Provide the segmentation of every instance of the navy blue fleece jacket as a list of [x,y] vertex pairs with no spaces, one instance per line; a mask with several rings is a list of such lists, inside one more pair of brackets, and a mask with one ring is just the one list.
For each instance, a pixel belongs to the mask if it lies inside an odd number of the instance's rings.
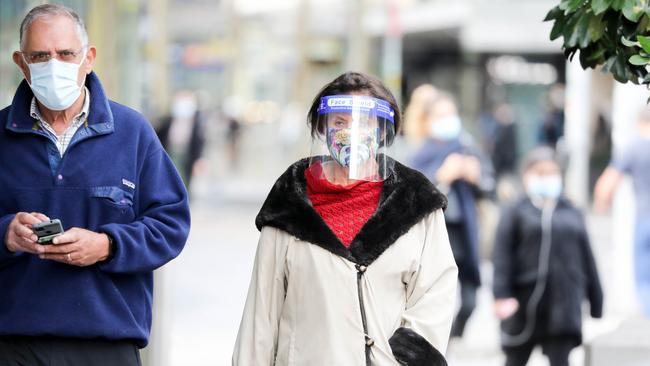
[[[0,112],[0,336],[50,336],[120,340],[132,340],[142,347],[147,344],[152,319],[153,271],[177,256],[185,245],[191,223],[186,190],[170,159],[162,148],[152,128],[142,115],[129,108],[108,100],[96,75],[92,72],[85,81],[92,99],[86,122],[76,133],[64,156],[60,157],[54,142],[40,130],[28,111],[33,95],[26,81],[21,82],[11,105]],[[30,212],[35,211],[61,220],[65,229],[77,227],[108,234],[114,238],[115,254],[110,260],[82,268],[39,258],[34,254],[9,252],[4,241],[8,225],[18,211]]]

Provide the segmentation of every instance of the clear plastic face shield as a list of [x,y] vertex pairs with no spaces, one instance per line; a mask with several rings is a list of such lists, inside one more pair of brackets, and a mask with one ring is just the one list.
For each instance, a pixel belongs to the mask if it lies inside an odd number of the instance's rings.
[[394,122],[394,110],[387,101],[363,95],[335,95],[321,98],[318,114],[319,138],[315,138],[312,142],[312,152],[310,162],[310,170],[314,177],[324,179],[337,184],[345,184],[351,181],[383,181],[392,171],[391,163],[386,158],[388,146],[395,135]]

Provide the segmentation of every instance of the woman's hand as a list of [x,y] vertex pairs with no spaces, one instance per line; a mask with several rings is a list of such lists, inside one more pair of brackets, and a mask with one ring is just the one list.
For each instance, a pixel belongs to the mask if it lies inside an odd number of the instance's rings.
[[463,156],[463,164],[462,169],[463,179],[469,183],[476,185],[478,185],[481,177],[481,165],[480,161],[477,157],[473,156]]
[[464,155],[455,153],[448,156],[436,173],[436,178],[439,183],[445,185],[451,185],[454,181],[462,179],[472,184],[478,184],[481,176],[481,163],[477,157],[470,155]]
[[446,185],[450,185],[455,181],[462,178],[463,173],[462,168],[463,170],[464,156],[457,153],[453,153],[448,156],[440,167],[436,173],[436,180],[441,184]]
[[507,319],[513,315],[519,308],[519,302],[514,298],[506,298],[504,299],[496,299],[494,304],[495,312],[496,316],[501,320]]

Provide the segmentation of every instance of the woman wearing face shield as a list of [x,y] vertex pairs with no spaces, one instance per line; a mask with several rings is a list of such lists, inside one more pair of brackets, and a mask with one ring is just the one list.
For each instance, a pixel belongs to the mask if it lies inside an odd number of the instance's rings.
[[291,165],[275,184],[256,219],[256,225],[261,231],[250,287],[233,356],[234,365],[447,365],[444,356],[453,315],[457,272],[445,229],[443,211],[447,201],[425,177],[389,157],[389,150],[402,120],[393,94],[376,78],[358,73],[345,73],[324,87],[314,99],[307,120],[312,132],[312,155]]
[[501,321],[501,337],[502,347],[506,355],[506,366],[525,366],[534,348],[539,345],[549,360],[551,366],[569,366],[569,352],[581,343],[582,302],[586,299],[590,301],[591,316],[598,318],[602,316],[603,296],[582,213],[562,196],[562,180],[559,167],[550,148],[538,148],[527,156],[523,178],[527,195],[503,211],[497,231],[493,256],[495,311]]
[[462,134],[462,125],[455,102],[451,96],[439,91],[421,105],[420,118],[410,122],[423,124],[428,134],[411,161],[411,166],[421,172],[435,184],[448,197],[448,207],[445,213],[445,220],[454,256],[459,269],[461,303],[451,331],[451,337],[462,337],[466,324],[476,305],[476,293],[480,283],[478,245],[479,247],[478,228],[477,198],[492,193],[494,186],[494,181],[491,164],[473,144],[469,137]]

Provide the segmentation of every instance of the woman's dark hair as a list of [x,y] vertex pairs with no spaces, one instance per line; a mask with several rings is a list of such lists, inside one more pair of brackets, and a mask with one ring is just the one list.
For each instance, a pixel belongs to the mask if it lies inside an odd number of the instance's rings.
[[376,77],[361,73],[355,72],[346,72],[335,79],[323,87],[314,99],[308,113],[307,120],[311,130],[311,134],[314,138],[320,135],[324,135],[326,130],[326,122],[322,119],[318,118],[318,108],[322,97],[336,95],[343,95],[353,93],[363,92],[375,98],[381,99],[389,103],[394,111],[394,128],[386,130],[386,145],[390,146],[401,127],[401,113],[394,96],[388,88]]

